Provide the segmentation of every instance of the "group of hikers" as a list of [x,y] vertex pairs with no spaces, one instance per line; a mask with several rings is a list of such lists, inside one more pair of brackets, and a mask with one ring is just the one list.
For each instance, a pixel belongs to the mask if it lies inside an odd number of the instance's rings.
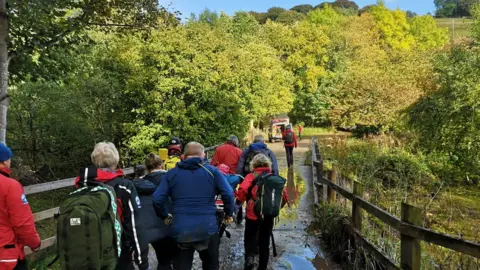
[[[134,269],[134,263],[140,270],[149,269],[149,244],[154,248],[158,264],[157,269],[192,269],[195,250],[199,254],[203,269],[219,269],[220,228],[230,224],[235,216],[238,224],[244,222],[242,205],[246,202],[244,239],[245,257],[244,269],[255,269],[255,255],[259,255],[258,269],[267,269],[270,252],[270,241],[275,219],[288,200],[285,188],[286,180],[280,176],[277,160],[273,152],[268,148],[262,135],[255,136],[253,143],[242,151],[237,137],[232,135],[218,148],[210,161],[205,156],[205,148],[198,142],[189,142],[183,148],[180,139],[173,137],[168,146],[168,159],[162,160],[158,154],[150,153],[145,159],[144,169],[139,167],[133,180],[127,179],[122,170],[118,169],[120,159],[118,151],[113,143],[103,142],[96,144],[91,155],[92,166],[81,169],[75,183],[76,188],[60,206],[59,212],[55,216],[57,223],[57,255],[50,265],[58,263],[61,269]],[[5,144],[0,145],[0,270],[27,269],[23,247],[29,247],[34,253],[40,249],[41,243],[27,199],[20,183],[10,177],[12,152]],[[293,129],[288,125],[283,136],[289,166],[293,166],[293,148],[298,146]],[[223,215],[219,215],[217,201],[220,197]]]

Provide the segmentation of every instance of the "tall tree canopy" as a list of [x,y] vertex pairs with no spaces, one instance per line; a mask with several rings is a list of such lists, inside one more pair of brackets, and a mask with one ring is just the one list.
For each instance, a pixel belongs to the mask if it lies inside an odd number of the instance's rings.
[[[154,0],[147,0],[137,1],[133,0],[111,1],[81,1],[73,0],[51,1],[41,0],[30,2],[0,0],[0,96],[8,95],[9,67],[11,62],[12,70],[11,79],[21,79],[26,75],[24,65],[41,65],[46,58],[46,51],[57,45],[63,45],[71,43],[81,37],[82,30],[94,27],[141,28],[157,24],[162,15],[167,13],[158,6],[158,2]],[[6,133],[8,100],[4,100],[0,107],[0,141],[5,141]]]

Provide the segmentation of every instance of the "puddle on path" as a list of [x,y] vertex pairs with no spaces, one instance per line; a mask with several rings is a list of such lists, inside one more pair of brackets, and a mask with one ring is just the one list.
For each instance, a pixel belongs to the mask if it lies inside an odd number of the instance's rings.
[[318,253],[308,246],[307,242],[308,234],[305,230],[309,223],[308,211],[310,206],[308,199],[305,195],[308,190],[306,181],[302,178],[302,174],[292,169],[281,171],[281,175],[287,178],[287,191],[289,198],[290,207],[286,207],[281,211],[279,224],[275,227],[276,233],[274,232],[275,236],[279,240],[277,245],[281,247],[280,257],[274,260],[273,269],[279,269],[320,270],[325,270],[329,269],[327,262],[323,255]]

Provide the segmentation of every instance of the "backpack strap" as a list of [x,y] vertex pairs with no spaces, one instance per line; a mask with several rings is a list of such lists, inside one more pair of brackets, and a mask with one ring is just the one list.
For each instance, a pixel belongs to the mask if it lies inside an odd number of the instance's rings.
[[207,171],[212,178],[215,179],[215,177],[213,173],[202,164],[199,163],[200,166]]
[[252,193],[253,189],[257,184],[260,178],[264,178],[266,176],[270,174],[266,172],[261,172],[263,173],[259,174],[258,175],[255,171],[254,175],[257,174],[251,185],[248,190],[248,195],[249,199],[251,199],[253,198],[253,194]]
[[80,169],[79,176],[79,186],[86,186],[91,182],[92,182],[96,179],[97,175],[97,169],[95,166],[91,165],[86,168],[84,168]]

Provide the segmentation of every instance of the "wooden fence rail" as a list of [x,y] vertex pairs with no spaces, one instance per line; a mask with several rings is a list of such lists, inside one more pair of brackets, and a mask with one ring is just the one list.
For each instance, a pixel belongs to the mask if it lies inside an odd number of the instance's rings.
[[[363,185],[359,182],[353,180],[353,192],[350,191],[332,181],[338,176],[338,172],[332,171],[330,179],[324,177],[323,161],[315,138],[312,138],[312,169],[317,178],[314,183],[315,197],[315,202],[319,201],[323,201],[327,203],[335,203],[336,192],[352,203],[352,226],[351,230],[355,237],[356,244],[365,248],[381,263],[388,269],[398,269],[399,267],[390,259],[365,238],[361,234],[363,211],[365,211],[396,230],[401,234],[401,269],[412,269],[416,270],[421,268],[421,250],[420,241],[424,241],[475,257],[480,259],[480,244],[433,231],[429,229],[421,227],[421,222],[423,218],[421,209],[402,202],[402,216],[400,219],[377,206],[367,201],[363,197]],[[329,191],[324,195],[325,185]]]
[[[44,183],[32,185],[24,187],[25,193],[27,195],[60,189],[62,188],[73,187],[74,185],[75,177],[66,179]],[[35,222],[36,222],[52,218],[58,213],[59,207],[53,208],[36,213],[34,213],[34,218]],[[41,250],[52,246],[56,244],[56,236],[48,238],[41,241]],[[124,175],[130,175],[134,173],[134,168],[131,167],[123,169]],[[216,150],[219,145],[214,146],[205,148],[204,150],[207,154],[208,158],[208,152]],[[33,253],[30,248],[26,247],[24,250],[26,255],[29,255]]]

